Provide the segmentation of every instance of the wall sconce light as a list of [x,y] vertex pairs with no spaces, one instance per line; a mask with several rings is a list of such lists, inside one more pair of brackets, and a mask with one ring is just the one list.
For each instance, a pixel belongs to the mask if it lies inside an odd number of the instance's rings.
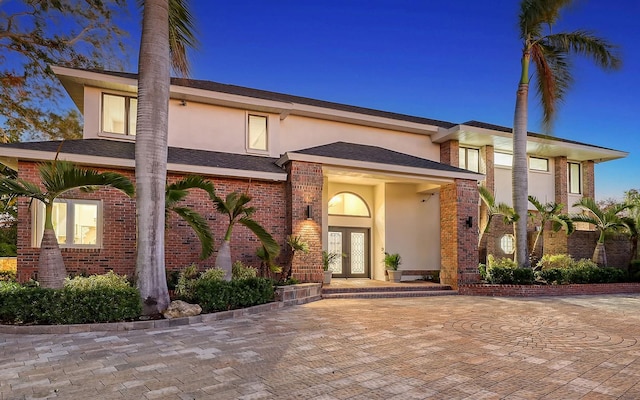
[[466,219],[465,223],[467,228],[472,228],[473,226],[473,218],[474,217],[470,216]]
[[313,218],[313,210],[312,205],[307,205],[306,208],[306,219],[308,220],[312,220]]
[[187,104],[186,100],[183,99],[182,101],[181,99],[179,105],[182,106],[186,106]]

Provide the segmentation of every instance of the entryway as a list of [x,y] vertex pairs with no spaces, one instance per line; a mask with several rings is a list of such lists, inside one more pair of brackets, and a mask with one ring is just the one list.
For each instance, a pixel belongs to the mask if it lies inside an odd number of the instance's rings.
[[333,278],[370,278],[370,251],[369,247],[370,239],[370,230],[366,228],[340,227],[329,227],[327,252],[332,253],[342,254],[342,257],[337,257],[335,261],[330,264],[330,268],[333,272]]

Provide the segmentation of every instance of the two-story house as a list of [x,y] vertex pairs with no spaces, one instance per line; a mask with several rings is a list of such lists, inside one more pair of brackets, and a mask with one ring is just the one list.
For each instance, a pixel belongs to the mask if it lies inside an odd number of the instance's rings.
[[[452,286],[477,280],[479,199],[477,185],[482,181],[495,192],[497,200],[510,203],[511,129],[473,121],[464,125],[201,80],[172,79],[169,118],[168,181],[190,174],[199,174],[211,180],[222,197],[233,190],[248,191],[257,210],[255,217],[284,248],[286,235],[300,236],[309,244],[310,252],[294,256],[293,275],[304,281],[322,281],[321,253],[323,249],[346,255],[333,265],[334,276],[385,279],[383,260],[384,251],[401,254],[403,275],[420,275],[422,271],[440,270],[441,281]],[[54,67],[55,72],[84,117],[83,140],[7,144],[0,146],[0,161],[17,170],[20,177],[37,182],[36,162],[56,157],[91,167],[118,171],[133,179],[137,80],[135,74],[93,71]],[[59,201],[55,210],[56,230],[68,271],[101,273],[109,269],[131,275],[135,267],[135,201],[113,190],[103,189],[92,194],[74,193]],[[594,195],[594,164],[627,156],[625,152],[529,133],[530,193],[544,201],[554,200],[570,205],[575,198]],[[35,274],[42,223],[42,208],[19,202],[18,269],[22,280]],[[199,243],[187,226],[176,218],[170,218],[166,235],[166,267],[178,270],[192,263],[212,267],[214,258],[198,261]],[[243,226],[236,228],[231,244],[233,258],[255,266],[259,262],[255,255],[258,243]],[[226,223],[203,194],[193,192],[185,203],[207,217],[217,240],[221,240]],[[486,246],[491,253],[510,254],[513,245],[509,233],[498,230],[487,238]],[[284,251],[278,262],[289,262]]]

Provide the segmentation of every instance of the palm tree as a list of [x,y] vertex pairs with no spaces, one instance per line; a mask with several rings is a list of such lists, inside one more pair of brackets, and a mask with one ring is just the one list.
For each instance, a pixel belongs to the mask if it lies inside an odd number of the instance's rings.
[[215,195],[213,183],[204,179],[199,176],[188,176],[167,186],[165,196],[165,222],[169,217],[169,212],[173,211],[185,221],[193,230],[199,238],[201,245],[201,250],[200,259],[204,260],[210,256],[213,252],[214,240],[208,224],[204,217],[195,211],[187,207],[179,206],[178,203],[188,196],[190,189],[200,189],[206,191],[212,199]]
[[503,203],[497,203],[489,190],[484,186],[479,186],[478,188],[481,201],[483,202],[486,207],[486,217],[483,228],[480,231],[478,243],[478,248],[480,248],[482,240],[485,234],[489,232],[491,222],[494,216],[500,215],[503,216],[505,224],[512,224],[520,218],[515,212],[513,208]]
[[[539,96],[543,112],[543,128],[549,132],[555,116],[558,103],[563,100],[572,80],[569,56],[577,54],[591,58],[596,64],[604,69],[614,69],[620,66],[620,60],[614,53],[615,47],[611,44],[587,31],[582,30],[565,33],[552,33],[551,29],[558,19],[561,10],[575,2],[575,0],[521,0],[519,18],[520,37],[523,43],[521,62],[521,75],[517,92],[514,121],[513,142],[513,204],[516,214],[526,215],[528,204],[528,175],[526,146],[527,138],[528,96],[530,77],[529,67],[532,62],[535,67],[537,96]],[[525,220],[516,222],[516,259],[519,266],[528,266],[527,247],[527,225]]]
[[548,222],[551,222],[553,231],[557,232],[562,229],[564,229],[568,235],[574,232],[575,228],[570,216],[560,213],[565,205],[554,202],[549,202],[543,205],[535,196],[528,196],[529,202],[534,205],[537,211],[537,214],[530,213],[530,218],[534,221],[539,218],[540,228],[537,232],[534,242],[529,255],[530,259],[533,257],[540,237],[542,236]]
[[635,224],[633,224],[633,219],[618,215],[634,206],[624,203],[615,204],[603,210],[598,205],[592,198],[583,198],[574,204],[574,207],[578,207],[585,211],[585,214],[572,215],[571,218],[574,222],[585,222],[593,225],[600,233],[593,255],[592,260],[599,265],[603,266],[607,266],[607,260],[605,246],[605,237],[608,232],[619,230],[624,230],[628,232],[635,230]]
[[279,253],[280,247],[270,234],[258,223],[251,218],[256,209],[247,205],[253,198],[246,193],[230,192],[224,200],[218,196],[214,196],[213,201],[217,211],[228,216],[229,222],[224,238],[223,242],[216,257],[215,266],[225,271],[225,280],[231,280],[232,272],[232,265],[230,249],[230,242],[233,228],[237,222],[243,225],[252,231],[261,242],[268,257],[272,261]]
[[287,244],[291,250],[291,257],[287,265],[287,267],[283,277],[281,278],[285,281],[291,278],[292,272],[292,266],[293,262],[296,252],[309,253],[309,247],[308,243],[302,240],[302,236],[289,235],[286,239]]
[[103,186],[109,186],[117,189],[130,196],[134,196],[134,187],[130,180],[119,174],[112,172],[99,173],[93,170],[79,167],[70,162],[57,160],[52,162],[43,163],[38,166],[40,177],[44,190],[37,184],[18,178],[0,178],[0,196],[10,196],[23,197],[37,200],[43,203],[45,207],[44,231],[41,244],[38,265],[38,276],[41,286],[48,288],[62,288],[66,276],[66,270],[53,225],[52,215],[54,202],[59,196],[73,189],[80,189],[85,192],[94,191]]
[[164,234],[165,222],[165,192],[166,178],[168,123],[168,108],[170,92],[170,71],[172,64],[177,71],[186,75],[188,71],[186,49],[196,44],[192,33],[193,21],[187,7],[187,0],[144,0],[142,30],[139,58],[138,99],[135,157],[136,184],[138,194],[136,200],[137,238],[137,253],[136,266],[137,284],[143,303],[143,314],[148,315],[157,314],[166,309],[170,301],[166,282]]

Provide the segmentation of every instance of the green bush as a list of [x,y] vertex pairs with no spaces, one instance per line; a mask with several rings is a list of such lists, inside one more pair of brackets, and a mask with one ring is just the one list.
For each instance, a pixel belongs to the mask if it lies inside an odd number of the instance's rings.
[[486,264],[479,263],[478,269],[480,276],[482,280],[486,280],[487,278],[487,268]]
[[17,276],[17,275],[16,271],[10,270],[0,270],[0,282],[4,281],[8,282],[12,282],[16,280]]
[[522,284],[520,285],[532,284],[534,280],[534,271],[529,268],[515,268],[512,272],[513,284]]
[[37,287],[28,287],[13,283],[1,283],[0,288],[0,321],[4,323],[33,324],[72,324],[119,321],[137,318],[142,311],[139,293],[135,288],[129,286],[123,287],[116,287],[98,286],[90,288],[68,287],[61,289],[48,289]]
[[100,288],[127,288],[131,286],[126,276],[122,276],[115,274],[112,270],[107,273],[100,275],[92,275],[87,277],[79,276],[72,278],[66,278],[64,284],[65,288],[77,290],[84,290]]
[[232,266],[232,280],[238,280],[242,279],[253,278],[257,276],[257,270],[254,268],[245,266],[241,261],[236,261]]
[[181,271],[180,271],[177,282],[175,286],[175,294],[182,299],[188,302],[192,302],[193,292],[193,288],[197,279],[200,274],[196,265],[193,264]]
[[239,308],[262,304],[273,301],[275,292],[274,282],[269,279],[254,277],[240,280],[225,281],[217,280],[199,280],[194,284],[193,300],[201,306],[204,312],[224,311]]
[[538,277],[542,280],[550,284],[580,284],[603,283],[616,283],[625,281],[626,275],[623,270],[616,268],[602,268],[587,260],[581,260],[573,266],[568,268],[555,268],[543,270],[538,272]]
[[201,280],[212,280],[219,281],[224,279],[225,271],[219,268],[210,268],[201,273],[198,279]]
[[566,272],[569,269],[563,268],[547,268],[549,269],[544,269],[540,271],[537,271],[536,275],[538,279],[549,284],[562,284],[566,283]]
[[495,258],[494,256],[490,254],[487,258],[487,266],[490,268],[494,267],[511,268],[517,268],[517,263],[510,258],[505,257],[499,258]]
[[480,264],[479,268],[481,276],[484,275],[484,279],[488,282],[494,284],[530,284],[533,282],[534,278],[533,270],[526,268],[518,268],[516,262],[509,258],[496,258],[492,255],[488,255],[487,260],[487,265]]
[[542,270],[556,268],[570,268],[575,264],[575,260],[571,256],[567,254],[545,254],[540,260],[537,264],[537,268]]

